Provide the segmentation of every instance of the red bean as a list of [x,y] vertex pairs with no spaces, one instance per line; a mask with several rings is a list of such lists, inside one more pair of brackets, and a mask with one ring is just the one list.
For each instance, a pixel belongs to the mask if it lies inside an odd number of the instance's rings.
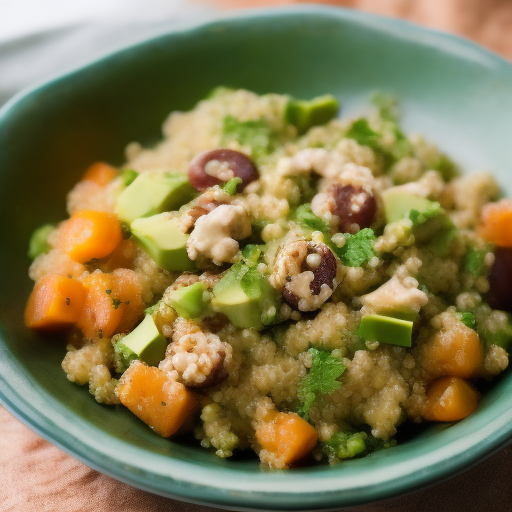
[[338,228],[340,232],[349,233],[354,233],[361,229],[369,227],[374,222],[377,206],[376,200],[372,193],[367,191],[361,187],[355,187],[351,185],[334,184],[326,191],[332,195],[335,203],[331,212],[339,218]]
[[[312,295],[319,295],[323,284],[325,284],[334,290],[334,284],[337,272],[337,261],[332,251],[325,244],[308,242],[307,255],[318,254],[321,258],[319,266],[312,267],[308,264],[306,255],[301,264],[301,272],[312,271],[314,276],[309,285]],[[283,293],[284,300],[294,309],[298,309],[299,300],[306,297],[299,297],[285,286]]]
[[[238,151],[221,148],[202,152],[197,155],[190,161],[188,169],[188,178],[193,187],[200,191],[203,191],[212,186],[227,182],[230,178],[237,177],[241,178],[242,182],[237,189],[238,192],[242,191],[249,183],[258,179],[258,172],[252,160],[246,155]],[[215,161],[219,164],[213,167],[213,172],[207,168],[207,164]],[[221,168],[220,176],[216,176],[218,168]],[[227,164],[222,167],[222,164]]]
[[512,248],[498,247],[495,251],[495,260],[488,277],[490,288],[486,298],[490,306],[495,309],[512,312]]

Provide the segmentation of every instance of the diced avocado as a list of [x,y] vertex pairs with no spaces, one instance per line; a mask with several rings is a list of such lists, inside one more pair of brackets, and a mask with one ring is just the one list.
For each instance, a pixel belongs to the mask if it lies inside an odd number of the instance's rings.
[[164,358],[167,345],[167,340],[158,330],[151,315],[146,315],[143,321],[130,333],[117,342],[114,347],[115,351],[121,358],[125,369],[133,360],[138,359],[151,366],[156,366]]
[[183,174],[144,172],[136,177],[132,183],[120,194],[117,200],[116,211],[121,220],[129,223],[138,218],[151,216],[163,212],[176,210],[181,206],[191,200],[195,194],[195,190],[189,182],[187,176]]
[[301,133],[306,131],[313,126],[325,124],[336,116],[339,110],[339,102],[334,96],[328,94],[308,100],[304,100],[290,99],[285,110],[285,116],[286,122],[297,127],[298,131]]
[[121,180],[124,187],[127,187],[132,184],[139,175],[139,173],[132,169],[123,169],[121,173]]
[[[226,315],[234,326],[242,328],[250,328],[261,329],[273,322],[277,312],[278,299],[276,291],[270,284],[266,278],[255,269],[251,269],[243,277],[234,265],[213,289],[212,306],[218,311]],[[259,280],[254,273],[254,278],[244,280],[245,276],[249,277],[249,272],[259,273]]]
[[55,227],[49,224],[45,224],[36,229],[32,234],[30,238],[28,254],[29,258],[34,259],[41,254],[47,253],[51,248],[51,247],[47,240],[50,234],[54,231]]
[[400,187],[393,187],[384,191],[382,195],[387,223],[391,223],[407,217],[412,218],[414,225],[419,224],[438,214],[440,209],[439,203],[431,201],[422,197],[400,189]]
[[362,317],[357,333],[362,338],[367,341],[376,341],[383,343],[407,347],[411,347],[411,342],[413,323],[412,321],[403,320],[391,317],[379,315],[368,315]]
[[131,224],[131,229],[132,235],[153,260],[162,268],[169,271],[192,271],[196,269],[194,262],[188,257],[186,246],[189,235],[182,232],[171,214],[166,212],[161,214],[150,217],[136,219]]
[[194,284],[184,287],[178,289],[169,294],[168,298],[166,298],[166,303],[176,311],[179,316],[188,319],[192,319],[199,318],[203,315],[209,304],[211,299],[206,286],[203,282],[196,282]]

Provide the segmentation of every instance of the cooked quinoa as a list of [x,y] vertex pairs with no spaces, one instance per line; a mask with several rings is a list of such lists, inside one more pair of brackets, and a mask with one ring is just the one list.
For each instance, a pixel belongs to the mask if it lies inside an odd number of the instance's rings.
[[191,430],[202,446],[225,458],[240,450],[252,449],[266,466],[284,468],[313,459],[334,463],[394,445],[397,429],[407,429],[410,422],[460,420],[477,408],[479,383],[507,369],[512,331],[512,301],[499,283],[512,273],[512,235],[499,230],[500,214],[512,212],[512,202],[498,199],[499,186],[488,172],[461,176],[450,158],[419,136],[407,136],[399,129],[394,101],[379,95],[365,118],[339,119],[336,100],[328,95],[309,101],[298,101],[288,96],[218,88],[189,112],[172,112],[163,125],[163,141],[150,149],[133,142],[126,147],[126,163],[120,168],[95,163],[67,195],[69,218],[55,227],[36,230],[30,244],[33,261],[28,274],[36,283],[25,312],[27,326],[43,332],[62,332],[69,342],[62,366],[70,382],[87,386],[98,403],[126,406],[160,435],[169,436]]

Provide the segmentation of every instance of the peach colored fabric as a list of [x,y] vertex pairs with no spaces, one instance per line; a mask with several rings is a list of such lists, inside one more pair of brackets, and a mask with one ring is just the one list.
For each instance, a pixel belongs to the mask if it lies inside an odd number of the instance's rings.
[[[212,508],[186,504],[156,496],[137,490],[88,468],[39,437],[0,407],[0,512],[211,512]],[[506,0],[341,0],[328,2],[385,15],[400,17],[435,28],[453,32],[471,38],[512,60],[512,1]],[[446,482],[404,497],[349,509],[354,512],[454,512],[458,511],[473,512],[508,512],[512,510],[512,447],[508,447],[473,469]],[[293,0],[210,0],[215,6],[224,7],[293,3]]]

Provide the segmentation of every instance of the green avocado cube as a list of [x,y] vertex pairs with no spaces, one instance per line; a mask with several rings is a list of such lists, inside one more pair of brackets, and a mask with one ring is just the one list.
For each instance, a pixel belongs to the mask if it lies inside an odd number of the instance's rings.
[[184,287],[178,289],[169,294],[165,301],[168,305],[174,309],[179,316],[188,319],[193,319],[202,317],[209,305],[211,297],[207,290],[206,285],[202,282],[195,282],[197,283]]
[[275,319],[278,303],[276,290],[270,284],[267,279],[259,274],[260,279],[254,279],[249,283],[244,283],[243,276],[239,275],[239,270],[234,265],[222,279],[216,285],[213,290],[212,306],[218,311],[226,315],[235,327],[261,329],[270,324]]
[[308,100],[298,100],[293,98],[289,100],[285,110],[285,118],[286,122],[297,127],[298,131],[302,133],[306,131],[313,126],[322,125],[335,118],[339,110],[339,102],[334,96],[327,94]]
[[41,254],[47,253],[51,248],[50,244],[47,241],[48,237],[54,230],[56,227],[50,224],[45,224],[36,229],[32,234],[30,238],[28,254],[29,258],[34,259]]
[[357,333],[362,338],[366,341],[377,341],[382,343],[407,347],[411,347],[413,322],[411,321],[380,315],[367,315],[362,317]]
[[440,211],[440,207],[439,203],[431,201],[422,197],[400,189],[400,187],[392,187],[382,192],[386,221],[388,224],[408,217],[412,219],[414,224],[420,224],[437,215]]
[[133,236],[147,254],[163,269],[169,271],[192,271],[196,269],[195,263],[189,257],[187,253],[186,246],[189,235],[182,232],[179,228],[175,220],[170,213],[166,212],[150,217],[137,219],[132,222],[130,228]]
[[123,191],[117,199],[116,210],[120,220],[129,223],[141,217],[148,217],[163,212],[176,210],[184,204],[189,202],[194,196],[196,192],[185,174],[159,173],[150,171],[138,175]]
[[167,340],[159,331],[151,315],[146,315],[143,321],[130,333],[117,342],[114,347],[115,352],[121,357],[123,363],[123,367],[127,367],[133,360],[138,359],[151,366],[156,366],[165,356],[167,344]]

